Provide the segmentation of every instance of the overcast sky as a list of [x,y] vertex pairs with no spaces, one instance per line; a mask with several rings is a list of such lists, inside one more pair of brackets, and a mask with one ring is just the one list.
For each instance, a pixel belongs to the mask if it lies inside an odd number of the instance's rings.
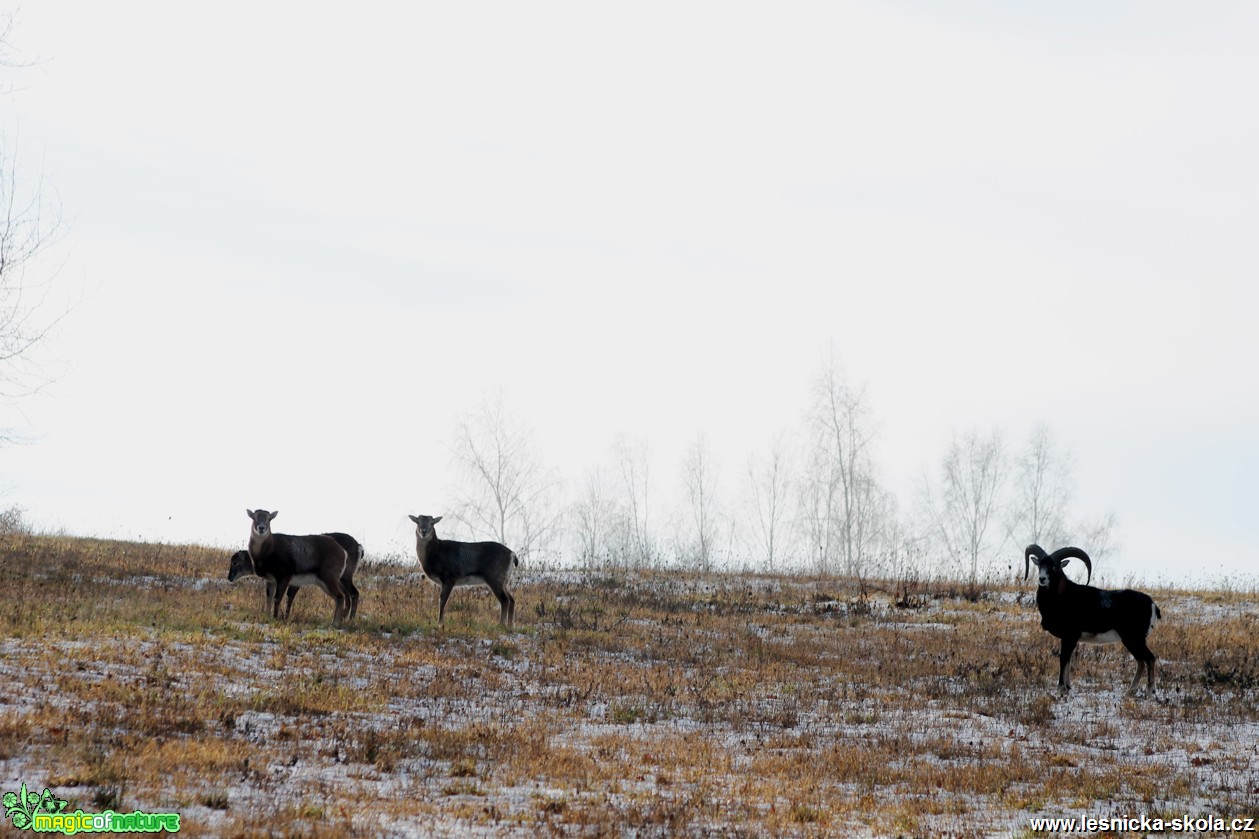
[[621,433],[651,440],[662,493],[676,483],[682,450],[699,430],[708,434],[732,500],[747,456],[799,422],[810,384],[832,346],[852,381],[868,383],[882,477],[906,502],[957,431],[1002,428],[1015,446],[1041,421],[1075,454],[1078,516],[1119,515],[1121,551],[1106,571],[1113,581],[1255,576],[1259,533],[1258,307],[1259,7],[1248,3],[1112,3],[518,4],[61,2],[23,5],[9,40],[31,67],[2,71],[15,88],[0,104],[5,153],[60,197],[69,233],[55,253],[59,295],[78,301],[44,348],[57,381],[4,413],[31,441],[0,450],[4,503],[21,503],[34,523],[77,533],[240,546],[247,538],[246,506],[281,510],[280,531],[350,530],[376,551],[410,551],[409,513],[448,513],[454,419],[498,391],[563,475],[575,484]]

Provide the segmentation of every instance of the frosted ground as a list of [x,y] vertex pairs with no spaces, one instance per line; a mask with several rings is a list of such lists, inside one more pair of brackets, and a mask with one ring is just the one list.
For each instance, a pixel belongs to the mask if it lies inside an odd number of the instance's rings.
[[[1040,629],[1028,591],[1009,586],[970,600],[944,587],[856,586],[845,580],[733,575],[525,573],[516,581],[518,630],[501,631],[489,592],[457,591],[443,631],[434,627],[437,589],[408,567],[363,568],[361,621],[345,630],[330,628],[331,600],[314,590],[300,595],[289,623],[264,618],[262,583],[227,585],[227,555],[207,550],[50,540],[4,546],[3,561],[22,580],[0,623],[0,782],[52,789],[82,809],[178,811],[190,836],[274,831],[307,835],[765,835],[1022,835],[1030,816],[1259,815],[1259,608],[1247,592],[1154,592],[1166,617],[1150,641],[1162,658],[1157,698],[1122,696],[1136,664],[1118,647],[1084,651],[1069,699],[1055,693],[1056,644]],[[118,572],[141,556],[149,571],[138,580]]]

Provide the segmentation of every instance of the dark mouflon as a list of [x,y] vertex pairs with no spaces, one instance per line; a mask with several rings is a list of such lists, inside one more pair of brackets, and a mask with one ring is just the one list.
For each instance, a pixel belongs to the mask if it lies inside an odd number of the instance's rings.
[[441,521],[442,516],[410,515],[410,519],[416,524],[417,556],[425,575],[441,587],[439,606],[439,625],[444,623],[444,613],[449,596],[455,587],[482,583],[488,586],[500,602],[500,623],[510,628],[514,625],[515,599],[506,587],[513,567],[520,565],[517,555],[503,544],[491,541],[471,543],[438,539],[434,526]]
[[1043,628],[1061,640],[1059,686],[1063,692],[1071,690],[1070,668],[1073,655],[1079,642],[1102,644],[1122,642],[1138,663],[1137,671],[1128,691],[1130,696],[1137,690],[1143,671],[1147,674],[1148,691],[1152,695],[1155,689],[1154,665],[1157,657],[1147,646],[1146,637],[1163,615],[1149,594],[1129,589],[1106,590],[1076,583],[1065,576],[1063,568],[1071,558],[1078,558],[1088,568],[1088,582],[1091,582],[1092,563],[1086,552],[1077,547],[1064,547],[1048,555],[1039,545],[1031,544],[1025,550],[1025,580],[1033,563],[1040,571],[1036,600]]
[[236,553],[228,578],[233,580],[249,572],[244,563],[248,561],[253,573],[268,580],[268,608],[273,617],[278,618],[280,601],[291,586],[318,585],[335,600],[333,624],[340,624],[356,599],[341,581],[347,571],[348,551],[331,536],[325,534],[301,536],[273,533],[270,523],[279,513],[260,510],[246,510],[252,522],[248,551]]

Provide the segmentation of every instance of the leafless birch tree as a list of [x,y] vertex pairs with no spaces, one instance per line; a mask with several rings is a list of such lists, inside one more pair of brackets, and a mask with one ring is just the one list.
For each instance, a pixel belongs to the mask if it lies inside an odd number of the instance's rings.
[[793,496],[794,478],[791,451],[786,435],[780,433],[772,441],[765,457],[751,456],[747,468],[750,534],[754,545],[764,559],[765,570],[774,570],[790,553],[794,542],[791,523],[794,512]]
[[808,447],[806,468],[801,478],[799,498],[803,529],[819,570],[827,574],[838,564],[842,573],[861,576],[875,546],[871,538],[877,529],[871,526],[872,502],[881,492],[875,479],[870,449],[873,435],[864,387],[856,389],[847,384],[833,355],[815,382],[811,407],[806,417]]
[[998,430],[982,437],[976,430],[960,436],[955,435],[941,464],[941,482],[937,492],[927,483],[925,489],[928,505],[932,512],[934,533],[950,559],[968,572],[968,581],[972,595],[978,592],[981,559],[992,559],[1004,543],[997,520],[1007,469],[1004,442]]
[[691,444],[684,458],[682,474],[688,501],[688,510],[691,529],[693,561],[704,572],[711,570],[717,521],[716,488],[717,475],[714,461],[705,435],[700,431]]
[[1034,543],[1046,546],[1051,550],[1066,544],[1067,530],[1066,518],[1072,493],[1072,459],[1070,454],[1058,445],[1048,425],[1040,424],[1033,429],[1024,448],[1016,461],[1014,470],[1010,530],[1012,538],[1020,545]]
[[554,499],[560,482],[545,464],[531,432],[506,411],[501,395],[483,401],[479,410],[458,420],[455,428],[454,461],[460,472],[459,503],[453,515],[477,536],[496,540],[510,546],[523,558],[538,550],[557,528],[560,519]]
[[1116,533],[1118,529],[1118,515],[1111,511],[1091,520],[1087,520],[1079,525],[1077,529],[1079,534],[1075,539],[1076,543],[1084,546],[1096,565],[1101,567],[1106,559],[1120,548],[1116,540]]
[[651,496],[651,447],[645,439],[632,439],[622,433],[613,444],[613,454],[620,475],[625,507],[623,523],[628,551],[624,562],[631,566],[649,566],[655,563],[657,551],[654,537],[649,527],[649,515]]
[[1096,562],[1114,549],[1114,535],[1117,520],[1113,511],[1080,521],[1072,518],[1075,485],[1074,474],[1075,462],[1071,452],[1060,444],[1047,424],[1040,424],[1033,429],[1015,465],[1008,531],[1018,547],[1033,542],[1051,549],[1074,543],[1085,548]]
[[[47,382],[46,369],[35,357],[34,351],[65,313],[51,313],[47,304],[55,271],[50,269],[47,279],[32,279],[27,271],[40,255],[61,238],[64,232],[58,203],[46,196],[43,175],[24,178],[16,147],[10,150],[4,136],[0,133],[0,400],[12,401],[36,392]],[[14,59],[8,44],[14,18],[11,14],[0,19],[0,67],[21,67],[24,63]],[[0,433],[0,440],[9,439],[6,434]]]
[[624,554],[616,555],[617,506],[604,468],[592,468],[587,471],[580,495],[570,511],[571,527],[576,543],[578,559],[588,568],[616,564],[617,559],[624,564]]

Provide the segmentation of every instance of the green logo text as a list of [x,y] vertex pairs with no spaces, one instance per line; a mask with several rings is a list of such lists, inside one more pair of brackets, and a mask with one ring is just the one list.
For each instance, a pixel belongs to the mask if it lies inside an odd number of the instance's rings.
[[2,799],[6,815],[17,829],[73,835],[78,833],[179,832],[180,815],[175,813],[146,813],[138,810],[130,813],[119,813],[109,810],[99,813],[85,813],[80,809],[69,813],[65,812],[68,801],[55,797],[48,788],[40,794],[29,792],[24,782],[19,792],[5,792]]

